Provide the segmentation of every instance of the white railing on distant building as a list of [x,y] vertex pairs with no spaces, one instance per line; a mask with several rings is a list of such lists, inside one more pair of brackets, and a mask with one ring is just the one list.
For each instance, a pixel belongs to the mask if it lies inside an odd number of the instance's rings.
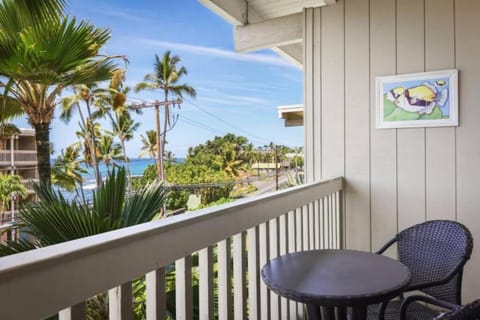
[[[36,162],[37,160],[37,154],[35,150],[15,150],[13,153],[13,161],[16,162]],[[0,150],[0,162],[11,162],[12,160],[12,155],[11,151],[7,150]]]
[[[321,248],[342,248],[343,213],[342,209],[343,178],[337,178],[332,180],[305,185],[254,198],[169,218],[6,257],[0,259],[0,319],[38,319],[53,314],[62,309],[60,319],[85,319],[86,299],[108,290],[110,319],[132,319],[132,280],[146,274],[146,297],[147,319],[165,319],[167,307],[165,288],[165,266],[175,264],[176,319],[192,319],[194,304],[199,306],[199,319],[214,319],[214,312],[221,319],[303,319],[303,306],[280,297],[267,289],[260,277],[260,269],[270,259],[286,253]],[[192,272],[197,275],[199,289],[199,301],[193,301]],[[214,284],[218,294],[218,303],[214,301]],[[192,264],[198,254],[198,266]]]

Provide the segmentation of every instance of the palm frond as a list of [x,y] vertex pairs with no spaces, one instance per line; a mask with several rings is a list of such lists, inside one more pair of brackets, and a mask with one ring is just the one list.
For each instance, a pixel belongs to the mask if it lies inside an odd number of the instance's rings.
[[36,244],[35,243],[28,240],[22,239],[20,239],[16,241],[8,241],[4,244],[0,244],[0,256],[5,256],[32,250],[37,248]]
[[118,169],[114,169],[109,177],[96,191],[93,198],[93,208],[102,218],[110,217],[111,223],[112,223],[111,230],[119,228],[119,219],[122,213],[122,208],[125,202],[126,182],[126,173],[124,167]]
[[39,246],[46,246],[92,235],[110,230],[108,221],[94,211],[90,210],[88,206],[82,206],[73,201],[69,201],[62,195],[60,191],[55,191],[50,186],[34,184],[34,188],[41,201],[29,205],[21,211],[20,221],[25,224],[26,231],[37,239]]
[[122,215],[122,226],[125,227],[134,225],[151,220],[159,213],[165,201],[167,192],[162,183],[154,182],[149,184],[126,199],[125,206]]

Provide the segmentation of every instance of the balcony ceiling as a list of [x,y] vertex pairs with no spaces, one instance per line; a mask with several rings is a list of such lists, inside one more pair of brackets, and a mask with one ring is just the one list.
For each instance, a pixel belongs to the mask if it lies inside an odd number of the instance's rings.
[[[237,51],[246,52],[261,49],[270,48],[293,63],[301,67],[303,58],[303,46],[298,32],[291,32],[288,36],[292,37],[286,39],[284,33],[289,30],[298,29],[302,26],[290,25],[298,20],[291,18],[297,14],[301,14],[304,8],[317,7],[335,3],[337,0],[198,0],[205,6],[235,26],[235,39]],[[283,30],[278,29],[279,24],[283,26]],[[249,41],[255,42],[249,47]],[[279,19],[286,18],[285,23]],[[269,27],[271,21],[271,29]]]
[[324,6],[335,1],[321,0],[248,0],[248,4],[249,8],[255,11],[258,15],[260,17],[264,19],[271,19],[302,12],[304,8]]

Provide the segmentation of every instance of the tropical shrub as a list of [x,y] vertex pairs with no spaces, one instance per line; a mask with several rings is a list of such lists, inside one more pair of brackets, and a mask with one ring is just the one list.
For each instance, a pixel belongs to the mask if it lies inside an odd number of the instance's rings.
[[[186,207],[188,197],[190,193],[198,193],[201,197],[201,203],[205,205],[223,198],[228,198],[235,182],[223,171],[216,171],[204,165],[194,165],[187,162],[178,164],[165,163],[165,170],[167,183],[176,186],[169,189],[166,201],[167,210],[174,210],[180,208]],[[145,170],[142,177],[133,181],[134,188],[138,188],[145,184],[155,180],[157,176],[157,169],[155,165],[149,165]]]
[[17,194],[23,197],[27,197],[27,191],[25,187],[22,182],[22,177],[15,175],[4,175],[0,173],[0,211],[2,211],[2,207],[4,209],[9,209],[10,201],[13,195]]
[[229,197],[236,198],[242,197],[250,193],[257,191],[258,189],[255,185],[251,184],[249,184],[245,186],[238,186],[233,190],[231,192]]
[[295,167],[302,168],[304,165],[304,157],[302,156],[295,156],[291,158],[290,163],[290,168],[297,168]]
[[147,185],[126,197],[126,176],[124,167],[118,170],[114,169],[107,179],[93,194],[93,200],[90,205],[82,195],[83,201],[79,203],[73,200],[67,200],[60,191],[53,189],[48,185],[43,185],[34,184],[33,187],[40,201],[31,203],[21,210],[21,216],[18,224],[15,228],[24,228],[25,232],[33,237],[29,239],[10,241],[5,244],[0,244],[0,256],[7,255],[93,235],[150,221],[157,216],[165,200],[166,193],[162,185],[155,182]]

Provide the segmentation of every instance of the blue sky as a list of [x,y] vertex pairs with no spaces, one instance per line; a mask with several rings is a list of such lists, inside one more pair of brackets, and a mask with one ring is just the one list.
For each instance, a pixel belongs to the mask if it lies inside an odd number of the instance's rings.
[[[113,36],[103,51],[107,54],[126,54],[130,62],[127,71],[127,85],[132,86],[143,79],[145,74],[153,71],[154,54],[162,55],[167,49],[182,58],[182,63],[188,70],[185,82],[197,89],[197,99],[193,101],[194,105],[187,101],[182,106],[178,123],[167,135],[167,149],[180,157],[185,155],[189,146],[193,146],[219,135],[229,132],[245,136],[256,145],[263,145],[271,142],[293,146],[303,145],[303,128],[285,128],[282,120],[278,118],[276,109],[278,105],[302,103],[302,71],[269,50],[243,55],[235,54],[233,47],[232,26],[194,0],[141,0],[137,1],[121,0],[70,0],[69,11],[79,19],[86,19],[98,26],[110,29]],[[68,126],[56,118],[52,125],[51,138],[57,153],[63,148],[76,140],[77,120],[73,119]],[[127,146],[129,157],[137,157],[141,147],[140,134],[154,127],[154,117],[152,109],[135,118],[142,124],[135,138]],[[132,91],[130,98],[149,100],[162,98],[159,93],[145,92],[136,93]]]

